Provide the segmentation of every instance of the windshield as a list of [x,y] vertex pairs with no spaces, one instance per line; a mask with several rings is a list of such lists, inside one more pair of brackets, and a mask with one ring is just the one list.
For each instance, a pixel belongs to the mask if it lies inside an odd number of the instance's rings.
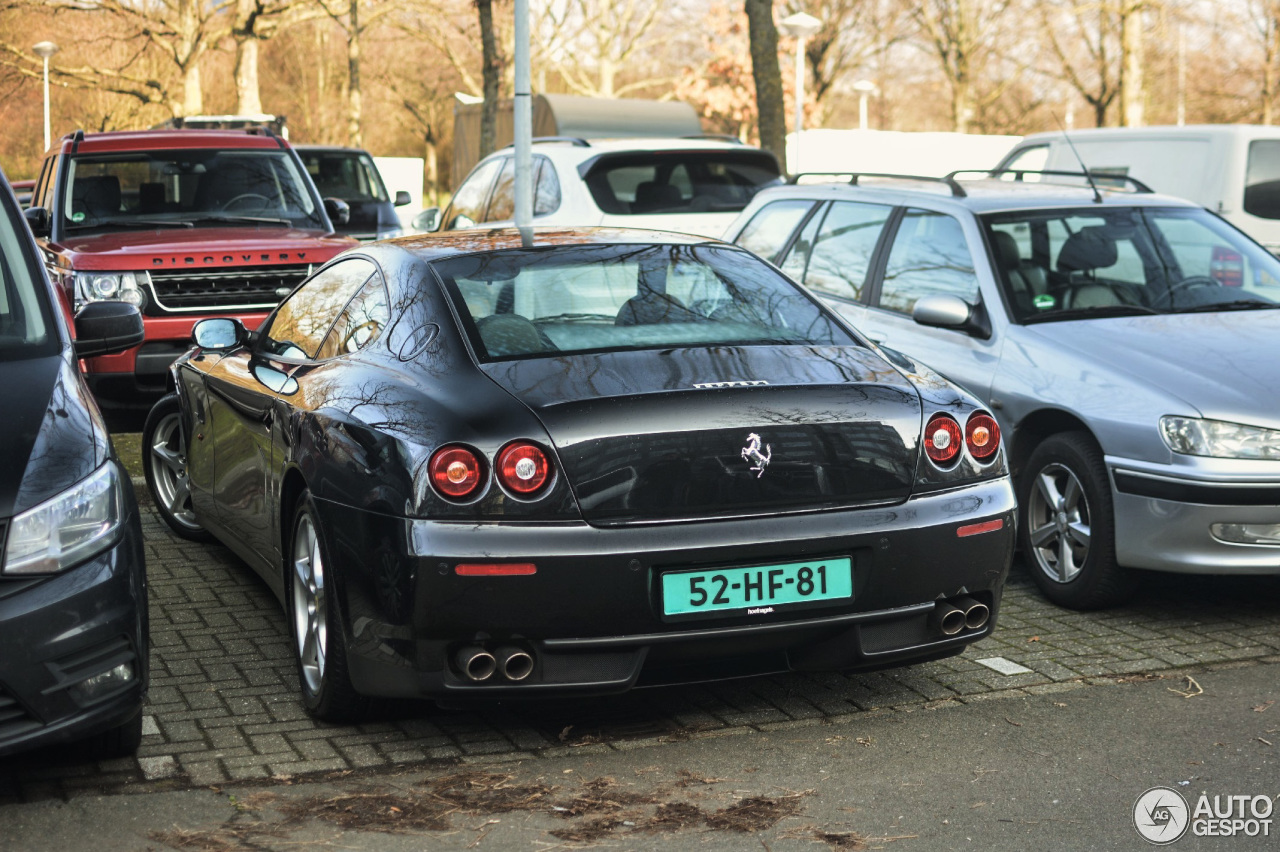
[[434,264],[461,315],[477,354],[485,361],[565,353],[720,345],[799,344],[810,345],[856,345],[856,341],[829,319],[818,305],[774,269],[745,251],[705,246],[664,245],[622,245],[494,252],[455,258]]
[[1031,322],[1144,313],[1173,313],[1275,308],[1280,305],[1280,260],[1207,210],[1188,208],[1101,208],[1095,207],[991,214],[983,217],[1007,303],[1017,321]]
[[322,197],[334,197],[350,202],[388,202],[389,198],[372,158],[362,151],[298,151],[300,158]]
[[26,242],[26,232],[19,229],[17,214],[6,202],[0,209],[0,312],[0,361],[16,360],[51,354],[56,351],[59,344],[54,334],[47,289],[43,279],[34,274],[36,259]]
[[740,151],[642,152],[601,156],[588,171],[585,181],[596,203],[604,213],[618,215],[741,211],[760,189],[781,182],[776,162],[769,154],[758,150],[745,149]]
[[63,208],[66,230],[119,230],[135,226],[158,227],[193,227],[268,224],[314,228],[324,227],[306,180],[286,150],[238,150],[224,151],[184,149],[76,157],[71,162]]

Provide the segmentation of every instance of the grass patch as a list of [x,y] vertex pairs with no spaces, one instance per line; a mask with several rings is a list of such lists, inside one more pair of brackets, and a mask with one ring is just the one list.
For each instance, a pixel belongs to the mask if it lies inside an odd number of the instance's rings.
[[141,433],[113,433],[112,441],[119,457],[130,477],[144,477],[141,449]]

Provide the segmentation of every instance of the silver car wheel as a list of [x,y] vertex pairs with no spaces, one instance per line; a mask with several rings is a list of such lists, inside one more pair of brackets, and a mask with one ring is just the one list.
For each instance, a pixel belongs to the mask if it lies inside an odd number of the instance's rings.
[[327,640],[326,594],[324,568],[317,535],[310,514],[303,514],[299,519],[294,537],[292,565],[293,569],[292,588],[293,624],[296,650],[306,690],[313,695],[319,692],[324,682]]
[[157,496],[175,522],[195,532],[202,529],[193,511],[187,471],[187,447],[181,427],[180,415],[176,411],[165,416],[155,429],[148,460],[151,470],[153,486]]
[[1037,475],[1031,491],[1027,514],[1030,540],[1034,558],[1040,570],[1051,579],[1060,583],[1070,583],[1079,575],[1089,554],[1091,531],[1091,510],[1081,481],[1071,469],[1061,464],[1053,463],[1044,467]]

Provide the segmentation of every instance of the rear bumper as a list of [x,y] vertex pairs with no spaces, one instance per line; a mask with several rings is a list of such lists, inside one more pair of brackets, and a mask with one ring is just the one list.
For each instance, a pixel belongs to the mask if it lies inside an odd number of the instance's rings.
[[[0,584],[0,589],[0,695],[0,756],[53,743],[80,739],[124,723],[140,710],[149,676],[146,587],[140,528],[136,510],[120,540],[110,550],[65,573],[33,582],[12,580],[8,591]],[[76,684],[123,664],[133,667],[132,680],[91,696],[77,694]]]
[[[1014,547],[1014,497],[1007,478],[916,498],[896,507],[721,521],[606,529],[580,524],[465,524],[399,520],[329,503],[319,505],[331,564],[336,566],[353,683],[366,694],[399,696],[482,695],[493,697],[561,693],[603,694],[651,684],[697,681],[792,670],[844,670],[887,667],[954,654],[991,632]],[[849,556],[853,566],[853,600],[799,609],[777,606],[676,622],[662,617],[660,578],[664,571],[816,560],[834,556]],[[535,658],[533,673],[517,683],[494,678],[476,684],[462,676],[452,658],[463,645],[496,651],[517,646]],[[993,618],[980,627],[944,637],[931,621],[936,600],[966,595],[988,606]],[[535,575],[489,577],[457,576],[455,565],[480,559],[489,562],[534,562]],[[995,518],[1004,522],[1000,529],[961,538],[959,527]]]

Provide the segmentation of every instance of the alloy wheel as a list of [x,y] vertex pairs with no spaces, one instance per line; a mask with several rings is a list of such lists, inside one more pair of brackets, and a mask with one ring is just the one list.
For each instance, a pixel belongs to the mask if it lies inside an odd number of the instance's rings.
[[162,419],[154,431],[149,460],[152,476],[152,483],[157,496],[175,522],[184,527],[194,531],[202,530],[193,511],[187,469],[187,447],[181,427],[180,415],[175,411]]
[[1053,462],[1040,470],[1031,489],[1027,510],[1027,519],[1033,556],[1040,570],[1051,579],[1060,583],[1070,583],[1079,575],[1089,554],[1091,531],[1091,512],[1086,493],[1079,478],[1069,467]]
[[302,675],[307,691],[314,695],[320,691],[325,675],[327,628],[325,574],[317,536],[311,516],[304,513],[299,519],[294,538],[292,564],[293,568],[292,597],[294,638]]

